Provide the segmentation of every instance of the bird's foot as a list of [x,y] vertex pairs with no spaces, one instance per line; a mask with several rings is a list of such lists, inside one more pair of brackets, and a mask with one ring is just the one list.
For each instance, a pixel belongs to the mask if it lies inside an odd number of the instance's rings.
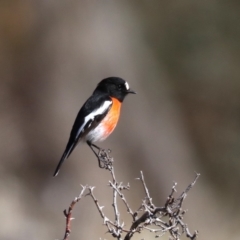
[[99,149],[98,155],[99,167],[102,168],[108,169],[112,166],[113,160],[113,158],[109,155],[111,152],[111,150],[109,149],[105,150],[107,149]]

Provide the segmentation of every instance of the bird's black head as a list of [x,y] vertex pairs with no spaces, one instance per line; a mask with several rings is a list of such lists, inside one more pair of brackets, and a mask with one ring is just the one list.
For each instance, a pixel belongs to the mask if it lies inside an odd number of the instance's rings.
[[97,87],[94,92],[98,92],[100,91],[106,93],[111,97],[117,98],[118,100],[122,102],[126,96],[127,95],[130,93],[135,94],[135,92],[131,90],[130,89],[128,83],[124,80],[120,78],[116,77],[110,77],[102,80],[97,86]]

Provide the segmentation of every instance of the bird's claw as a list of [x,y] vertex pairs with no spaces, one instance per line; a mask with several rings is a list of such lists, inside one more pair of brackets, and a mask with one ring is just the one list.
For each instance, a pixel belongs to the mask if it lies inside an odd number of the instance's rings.
[[99,167],[102,168],[109,169],[109,167],[111,167],[113,162],[113,158],[111,157],[110,157],[109,153],[111,153],[111,150],[110,149],[106,150],[104,149],[100,149],[98,153],[98,155]]

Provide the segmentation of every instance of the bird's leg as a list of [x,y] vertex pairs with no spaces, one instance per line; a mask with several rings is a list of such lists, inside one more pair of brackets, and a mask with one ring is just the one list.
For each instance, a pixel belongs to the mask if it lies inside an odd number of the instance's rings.
[[87,142],[88,146],[89,146],[97,158],[99,157],[99,153],[96,153],[93,147],[97,148],[99,152],[100,150],[102,149],[88,141]]
[[92,143],[90,143],[91,145],[92,146],[99,150],[99,151],[104,150],[102,149],[96,145]]
[[[112,160],[108,154],[108,152],[104,149],[103,149],[88,141],[87,142],[88,146],[89,146],[97,158],[99,163],[99,167],[102,168],[106,168],[107,170],[109,164],[110,166],[112,162]],[[95,147],[98,151],[97,153],[94,149]]]

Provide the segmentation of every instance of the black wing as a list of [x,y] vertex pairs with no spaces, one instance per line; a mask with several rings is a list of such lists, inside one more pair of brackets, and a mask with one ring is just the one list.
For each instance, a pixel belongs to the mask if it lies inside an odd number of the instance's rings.
[[53,176],[57,176],[59,172],[61,166],[65,159],[69,157],[69,156],[76,146],[78,142],[78,140],[82,137],[85,132],[90,130],[92,127],[96,127],[106,115],[108,112],[112,104],[112,102],[111,98],[107,95],[102,95],[101,93],[101,96],[97,95],[92,95],[84,104],[80,110],[76,118],[73,126],[71,132],[66,148],[58,164]]

